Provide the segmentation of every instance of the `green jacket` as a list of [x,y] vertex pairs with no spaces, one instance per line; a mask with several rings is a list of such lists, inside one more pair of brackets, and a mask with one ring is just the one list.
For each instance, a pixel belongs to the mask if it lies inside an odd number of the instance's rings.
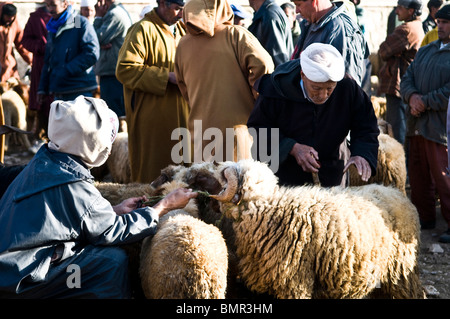
[[447,145],[446,121],[448,104],[450,93],[450,46],[448,43],[444,48],[440,49],[441,41],[437,40],[421,48],[420,49],[402,79],[400,86],[400,92],[404,102],[408,103],[410,98],[413,93],[423,94],[422,99],[426,106],[426,111],[422,113],[420,117],[415,117],[410,114],[409,105],[407,111],[407,136],[411,136],[420,135],[429,140],[436,142],[440,144]]

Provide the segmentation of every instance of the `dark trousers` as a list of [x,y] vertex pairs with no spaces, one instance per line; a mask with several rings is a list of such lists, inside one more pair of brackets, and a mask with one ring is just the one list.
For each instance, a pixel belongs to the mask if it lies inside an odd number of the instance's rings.
[[423,222],[431,222],[436,220],[436,202],[435,193],[439,194],[442,214],[450,229],[450,180],[445,173],[447,165],[447,146],[428,140],[421,136],[409,137],[409,178],[411,190],[411,200],[418,210],[420,220]]
[[[58,263],[52,264],[48,272],[46,280],[40,283],[24,282],[20,283],[21,291],[17,294],[7,294],[0,292],[0,298],[13,299],[37,299],[48,298],[63,299],[67,298],[90,299],[126,299],[131,298],[131,292],[128,269],[128,257],[124,250],[118,247],[96,246],[88,245],[75,255]],[[79,282],[78,286],[75,277],[78,276]]]
[[100,94],[101,98],[105,101],[109,108],[116,113],[118,117],[125,116],[125,111],[123,91],[123,85],[117,79],[114,75],[110,76],[99,76],[100,82]]

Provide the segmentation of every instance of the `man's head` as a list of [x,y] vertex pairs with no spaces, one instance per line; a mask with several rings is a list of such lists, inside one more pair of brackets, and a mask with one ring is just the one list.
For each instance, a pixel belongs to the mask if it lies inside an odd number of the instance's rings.
[[12,4],[8,3],[4,5],[2,9],[2,13],[0,21],[0,25],[2,25],[6,27],[8,27],[15,21],[17,12],[17,8]]
[[45,0],[46,4],[50,14],[51,14],[53,19],[57,20],[67,8],[69,4],[68,0]]
[[438,28],[438,36],[440,40],[444,43],[449,43],[450,41],[450,4],[444,6],[436,13],[436,17]]
[[288,18],[290,22],[290,24],[291,30],[294,26],[294,23],[296,19],[296,8],[294,4],[289,2],[286,2],[280,6],[283,10]]
[[97,2],[96,0],[81,0],[80,5],[80,14],[85,17],[89,20],[93,21],[93,20],[95,17],[95,6]]
[[443,4],[443,0],[430,0],[427,4],[428,9],[431,16],[434,20],[436,18],[435,15],[436,13],[440,8]]
[[422,0],[398,0],[397,6],[395,11],[400,21],[409,21],[414,19],[422,14]]
[[58,100],[53,102],[50,109],[48,130],[49,144],[49,148],[55,150],[77,156],[85,163],[88,168],[97,167],[103,164],[107,159],[110,153],[113,142],[117,134],[119,121],[116,114],[110,110],[104,101],[99,99],[80,96],[72,101],[62,101]]
[[320,43],[313,43],[306,48],[300,55],[301,73],[301,77],[303,81],[305,90],[312,102],[319,105],[325,103],[331,95],[335,88],[338,81],[342,80],[345,74],[345,63],[343,58],[339,51],[334,47],[332,45]]
[[185,4],[183,0],[159,0],[158,3],[157,12],[159,16],[166,24],[171,25],[175,24],[176,23],[182,18],[182,14],[183,10]]
[[307,20],[310,23],[314,23],[316,22],[332,9],[333,5],[330,0],[290,0],[295,4],[296,8],[296,13],[299,13],[303,19]]

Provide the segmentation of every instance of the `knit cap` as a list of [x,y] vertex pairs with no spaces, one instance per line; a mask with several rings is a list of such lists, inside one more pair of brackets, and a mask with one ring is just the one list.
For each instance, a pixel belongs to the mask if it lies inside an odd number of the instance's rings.
[[72,101],[54,101],[51,105],[49,116],[48,133],[49,140],[48,147],[54,150],[78,156],[89,168],[101,166],[107,159],[110,153],[112,145],[118,132],[119,122],[116,114],[110,110],[104,100],[81,95]]

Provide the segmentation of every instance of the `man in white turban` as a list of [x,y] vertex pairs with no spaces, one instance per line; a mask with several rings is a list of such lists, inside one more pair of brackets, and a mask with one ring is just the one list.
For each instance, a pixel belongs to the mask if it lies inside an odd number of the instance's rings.
[[51,104],[49,120],[49,143],[42,146],[35,156],[11,184],[0,201],[0,231],[2,238],[0,245],[0,269],[2,276],[0,283],[0,298],[130,298],[131,294],[128,275],[128,258],[124,250],[115,246],[138,241],[156,232],[159,218],[170,210],[184,207],[197,194],[188,189],[176,189],[154,206],[138,208],[138,203],[146,197],[130,198],[113,207],[100,193],[94,185],[89,169],[101,165],[106,160],[117,132],[118,122],[116,114],[109,109],[103,100],[80,96],[76,100],[65,102],[58,100]]
[[[252,144],[258,146],[257,153],[258,159],[270,155],[271,159],[275,154],[260,154],[261,149],[258,145],[265,144],[267,150],[279,149],[278,159],[279,167],[275,173],[283,185],[300,185],[313,183],[313,173],[318,175],[321,185],[326,187],[340,185],[344,173],[351,165],[355,165],[361,178],[366,182],[376,171],[379,129],[370,99],[355,81],[349,77],[345,77],[345,63],[340,53],[330,44],[313,43],[302,52],[299,60],[293,60],[279,66],[272,74],[264,76],[254,85],[260,94],[246,126],[256,129],[257,141]],[[346,164],[339,157],[339,148],[350,132],[350,157]],[[277,128],[279,133],[278,148],[271,145],[272,137],[264,132],[277,132]]]

